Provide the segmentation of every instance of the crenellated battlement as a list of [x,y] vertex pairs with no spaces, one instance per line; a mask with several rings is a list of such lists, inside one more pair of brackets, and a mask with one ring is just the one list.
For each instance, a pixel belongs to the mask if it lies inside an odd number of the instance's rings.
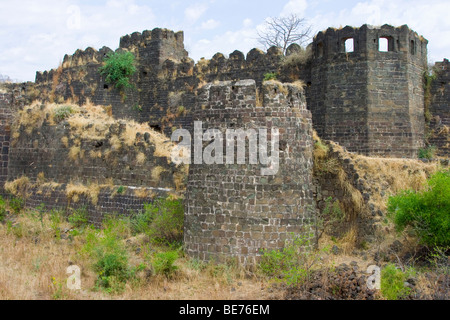
[[255,48],[250,51],[245,55],[240,51],[237,50],[229,54],[229,58],[226,58],[223,53],[216,53],[209,61],[203,58],[196,64],[195,69],[196,73],[200,74],[221,73],[225,73],[243,69],[251,69],[255,70],[263,68],[267,70],[271,68],[278,68],[280,63],[284,57],[282,50],[276,47],[272,47],[267,52],[267,53],[259,49]]
[[341,29],[329,28],[325,31],[320,32],[314,37],[313,46],[313,55],[315,59],[335,59],[337,56],[354,57],[358,56],[369,57],[373,59],[382,58],[382,54],[390,54],[403,55],[408,58],[413,58],[419,60],[427,59],[427,47],[428,41],[410,29],[405,25],[399,27],[395,27],[386,24],[380,27],[374,27],[366,24],[358,28],[347,26]]
[[[233,81],[240,91],[239,80],[254,79],[258,93],[249,94],[249,102],[254,100],[257,104],[288,101],[293,98],[279,94],[275,99],[267,90],[268,83],[264,81],[266,73],[277,73],[280,80],[291,82],[300,80],[306,84],[305,90],[309,109],[312,113],[315,127],[321,137],[339,142],[351,151],[367,154],[414,157],[423,145],[423,114],[424,94],[422,80],[427,62],[427,40],[405,25],[398,27],[387,25],[376,27],[365,24],[360,27],[329,28],[317,34],[310,46],[311,54],[297,57],[293,54],[302,50],[299,46],[294,44],[288,47],[286,57],[279,48],[273,47],[265,52],[255,47],[246,54],[237,50],[228,55],[218,52],[210,59],[203,58],[196,63],[188,56],[183,44],[184,33],[159,28],[132,33],[121,38],[119,50],[132,51],[136,57],[137,73],[131,78],[137,90],[128,93],[128,101],[123,101],[121,97],[98,72],[104,58],[112,50],[108,48],[79,50],[72,55],[66,55],[60,68],[46,72],[37,72],[36,79],[41,96],[60,101],[70,99],[78,103],[88,99],[97,104],[111,104],[115,117],[130,117],[140,121],[150,121],[151,125],[162,129],[168,134],[182,123],[185,127],[190,121],[189,112],[195,109],[196,90],[205,84],[220,81]],[[226,90],[219,95],[233,98],[233,90],[225,86],[220,88],[213,84],[209,90],[215,91]],[[448,70],[448,64],[444,61],[436,66]],[[230,101],[226,108],[238,106]],[[278,92],[291,90],[280,86]]]
[[148,45],[152,42],[170,42],[181,48],[184,48],[184,34],[182,31],[176,32],[166,29],[156,28],[152,30],[146,30],[141,33],[139,32],[135,32],[130,35],[126,35],[120,38],[120,48],[129,49],[133,47],[144,47]]

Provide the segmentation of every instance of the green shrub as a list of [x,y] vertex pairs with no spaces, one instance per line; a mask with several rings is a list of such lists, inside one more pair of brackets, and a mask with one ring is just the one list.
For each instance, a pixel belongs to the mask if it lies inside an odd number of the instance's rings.
[[129,266],[127,252],[125,246],[119,237],[119,233],[114,224],[110,223],[101,231],[92,228],[88,229],[86,237],[86,242],[82,249],[82,253],[86,254],[93,259],[93,268],[97,275],[96,286],[101,289],[105,289],[108,293],[118,293],[123,291],[125,283],[132,275],[132,270]]
[[145,204],[143,212],[133,217],[131,224],[134,232],[147,234],[154,242],[168,244],[176,244],[181,242],[183,238],[184,214],[184,208],[182,201],[174,199],[169,198],[165,199],[158,199],[152,204]]
[[3,222],[5,219],[7,215],[6,204],[5,200],[0,195],[0,222]]
[[9,204],[10,208],[12,209],[14,213],[19,214],[24,208],[24,200],[21,198],[16,198],[14,197],[10,199]]
[[277,80],[278,74],[274,72],[270,73],[268,73],[264,74],[264,78],[263,81],[276,80]]
[[174,263],[178,258],[178,252],[176,251],[167,251],[169,252],[159,253],[156,254],[153,262],[153,266],[156,274],[161,274],[170,277],[174,274],[178,267],[174,265]]
[[259,267],[264,274],[270,277],[273,277],[283,282],[289,286],[295,286],[303,284],[309,281],[315,264],[320,259],[320,253],[328,251],[328,247],[319,251],[311,250],[313,234],[301,235],[297,235],[291,234],[292,239],[282,250],[263,250],[263,253]]
[[135,62],[135,58],[132,52],[116,52],[108,54],[104,64],[99,70],[101,74],[105,76],[105,81],[110,84],[113,85],[120,91],[134,87],[130,84],[130,80],[132,76],[136,71]]
[[75,210],[74,211],[68,218],[69,223],[70,223],[76,228],[80,228],[85,227],[88,223],[88,214],[87,209],[86,207],[82,207]]
[[404,283],[408,280],[408,278],[414,275],[412,268],[404,272],[396,267],[394,264],[389,264],[381,271],[381,291],[384,297],[389,300],[396,300],[401,299],[407,296],[411,293],[411,288],[405,287]]
[[56,210],[51,210],[50,215],[50,227],[53,231],[55,235],[55,236],[59,241],[61,238],[61,234],[60,225],[63,221],[64,213],[60,211]]
[[131,226],[133,234],[147,233],[150,227],[151,223],[153,219],[153,215],[149,212],[145,211],[141,212],[136,213],[138,214],[133,215],[130,221]]
[[428,186],[426,190],[419,192],[409,191],[404,191],[397,195],[389,198],[388,203],[388,214],[393,218],[397,231],[402,231],[408,227],[412,229],[421,241],[422,243],[431,247],[438,246],[450,246],[450,170],[444,171],[440,171],[433,175],[428,181]]
[[71,114],[75,113],[75,111],[72,106],[68,105],[65,105],[55,108],[53,114],[55,121],[60,122],[68,118]]
[[430,146],[428,147],[423,149],[419,149],[418,154],[418,158],[421,159],[433,159],[436,157],[436,153],[437,149],[435,146]]

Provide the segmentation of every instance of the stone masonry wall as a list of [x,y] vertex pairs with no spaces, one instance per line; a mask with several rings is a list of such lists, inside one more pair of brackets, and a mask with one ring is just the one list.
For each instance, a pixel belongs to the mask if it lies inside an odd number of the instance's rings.
[[[109,128],[108,133],[103,139],[95,140],[86,139],[72,134],[71,127],[65,122],[56,125],[44,124],[40,127],[34,128],[29,135],[23,126],[18,129],[20,134],[13,142],[13,146],[10,151],[9,160],[8,180],[12,181],[23,176],[27,177],[35,181],[40,173],[46,180],[62,183],[67,183],[71,181],[86,184],[90,182],[104,183],[110,179],[114,184],[128,186],[139,186],[175,189],[174,175],[179,171],[175,165],[170,165],[166,157],[155,155],[155,147],[149,140],[148,136],[143,132],[136,139],[135,145],[130,147],[123,144],[118,147],[111,143],[113,136],[119,137],[125,129],[125,124],[120,122],[113,125]],[[79,152],[75,157],[71,156],[72,148],[79,148]],[[138,158],[140,153],[144,156],[143,161]],[[152,173],[156,168],[160,171],[156,174]],[[63,138],[67,138],[67,144],[63,143]]]
[[432,118],[430,125],[430,129],[432,133],[431,137],[429,140],[430,145],[438,147],[437,151],[439,156],[445,156],[450,154],[450,64],[449,60],[444,59],[444,61],[436,63],[435,68],[437,75],[436,79],[433,82],[431,88],[431,96],[430,111]]
[[11,130],[12,114],[10,105],[12,97],[11,94],[3,90],[0,94],[0,146],[1,150],[0,155],[0,189],[7,180],[8,169],[9,155],[10,140]]
[[[291,233],[309,235],[311,219],[315,208],[312,191],[312,126],[310,113],[306,108],[303,89],[292,85],[269,81],[263,84],[263,105],[257,106],[256,83],[253,79],[235,82],[222,82],[206,85],[199,93],[194,120],[203,122],[203,128],[200,133],[207,129],[218,129],[224,136],[227,129],[264,129],[279,128],[280,132],[279,146],[280,162],[278,174],[265,176],[261,172],[262,165],[250,165],[248,152],[245,157],[245,164],[191,164],[186,195],[185,226],[185,244],[187,254],[202,260],[224,261],[233,257],[246,266],[253,264],[261,254],[262,249],[278,249],[283,248]],[[245,144],[248,151],[250,142]]]
[[29,187],[27,196],[24,199],[26,208],[36,208],[41,205],[44,205],[45,210],[57,210],[69,214],[75,210],[84,210],[88,216],[88,222],[97,226],[101,226],[102,222],[106,216],[115,215],[126,216],[130,216],[137,213],[143,209],[145,204],[153,203],[156,198],[164,198],[168,196],[168,192],[162,189],[147,189],[151,192],[151,196],[140,197],[135,194],[135,189],[128,188],[121,194],[117,194],[118,187],[102,188],[98,195],[98,200],[94,203],[88,195],[79,195],[77,201],[67,195],[66,190],[66,185],[63,184],[55,188],[43,188]]
[[[338,30],[330,28],[316,36],[313,43],[313,54],[311,86],[309,99],[315,128],[322,138],[335,141],[346,147],[349,151],[369,155],[397,157],[416,157],[419,148],[423,147],[424,131],[424,108],[422,77],[425,70],[427,53],[426,46],[428,42],[404,26],[397,28],[386,25],[376,28],[365,25],[359,28],[346,27]],[[384,39],[389,43],[387,52],[380,52],[379,43]],[[353,50],[346,50],[347,41],[353,42]]]

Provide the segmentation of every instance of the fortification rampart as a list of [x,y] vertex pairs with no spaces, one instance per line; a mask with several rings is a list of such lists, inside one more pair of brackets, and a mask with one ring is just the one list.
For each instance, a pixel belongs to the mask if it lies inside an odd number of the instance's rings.
[[[370,155],[402,157],[416,157],[419,148],[423,147],[424,133],[424,101],[423,80],[427,59],[426,40],[420,37],[406,26],[396,28],[386,25],[376,28],[365,25],[360,28],[347,27],[337,30],[331,28],[318,34],[313,42],[312,80],[309,107],[313,114],[313,121],[316,129],[321,137],[338,142],[350,151]],[[384,40],[386,47],[381,46]]]
[[[185,226],[185,238],[186,252],[191,256],[204,260],[224,261],[228,258],[237,258],[242,264],[252,264],[258,259],[263,248],[282,248],[291,233],[300,234],[310,237],[310,225],[315,208],[312,191],[312,126],[310,113],[306,108],[304,93],[301,87],[271,81],[264,83],[262,93],[262,105],[257,104],[256,84],[253,79],[235,82],[222,82],[207,85],[200,90],[199,97],[194,114],[194,120],[203,122],[201,133],[208,129],[217,129],[225,138],[227,130],[265,130],[269,132],[268,149],[273,157],[274,152],[279,153],[279,170],[270,175],[264,175],[261,170],[267,165],[250,164],[250,152],[245,152],[245,161],[237,162],[237,154],[234,164],[225,164],[225,157],[215,160],[223,164],[191,164],[186,195]],[[279,145],[277,149],[270,151],[270,139],[274,139],[271,129],[279,128]],[[234,150],[234,139],[225,141],[224,150],[231,144]],[[252,146],[249,135],[249,142],[245,143],[247,150]]]
[[441,62],[437,62],[434,67],[434,71],[436,75],[435,80],[431,83],[429,104],[429,110],[431,118],[430,125],[430,137],[428,142],[432,146],[437,147],[437,154],[440,156],[448,156],[450,153],[450,76],[450,63],[448,59],[445,59]]

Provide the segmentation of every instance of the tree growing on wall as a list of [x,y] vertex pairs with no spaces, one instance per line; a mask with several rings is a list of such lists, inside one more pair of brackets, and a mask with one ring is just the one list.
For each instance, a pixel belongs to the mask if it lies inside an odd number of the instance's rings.
[[136,71],[135,63],[135,59],[134,55],[130,52],[116,52],[114,53],[108,54],[103,66],[99,70],[102,75],[106,77],[105,80],[106,82],[115,86],[121,92],[125,89],[133,87],[130,81],[131,77]]
[[294,43],[301,45],[310,40],[311,38],[312,27],[307,23],[305,18],[302,18],[295,14],[284,17],[279,17],[269,18],[266,22],[265,27],[263,31],[258,31],[259,42],[267,49],[273,46],[281,48],[284,54],[289,46]]

